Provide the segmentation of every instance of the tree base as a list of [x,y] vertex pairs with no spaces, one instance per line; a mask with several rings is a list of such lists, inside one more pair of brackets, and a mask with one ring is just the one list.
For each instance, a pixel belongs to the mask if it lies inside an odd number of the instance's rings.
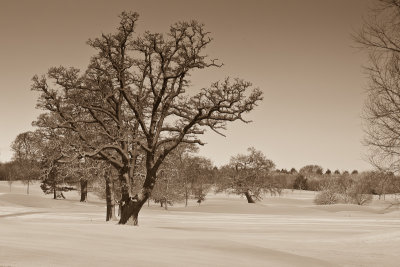
[[126,224],[131,225],[138,226],[138,215],[141,208],[141,206],[137,200],[133,198],[132,198],[127,201],[123,201],[120,206],[120,211],[121,209],[120,215],[120,219],[118,224]]
[[252,196],[249,192],[246,192],[244,193],[248,202],[249,203],[254,204],[255,202]]

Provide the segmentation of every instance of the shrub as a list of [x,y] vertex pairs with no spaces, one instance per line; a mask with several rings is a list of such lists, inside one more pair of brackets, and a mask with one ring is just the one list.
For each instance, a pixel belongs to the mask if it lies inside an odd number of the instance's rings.
[[359,205],[363,205],[368,203],[372,201],[373,197],[370,193],[370,189],[367,185],[362,182],[364,181],[360,181],[358,182],[353,184],[349,191],[348,197],[349,196],[352,203]]
[[368,203],[372,201],[373,197],[371,194],[354,193],[354,194],[349,195],[352,197],[353,203],[359,205],[363,205]]
[[325,190],[320,192],[315,196],[314,203],[318,205],[329,205],[338,203],[339,198],[337,193],[336,193],[332,190]]
[[345,203],[353,203],[352,197],[350,195],[350,191],[354,183],[354,182],[350,177],[345,175],[342,175],[334,179],[335,187],[336,192],[340,195],[341,201],[343,201]]
[[319,205],[327,205],[334,204],[339,202],[348,203],[353,203],[358,205],[362,205],[366,204],[372,200],[371,189],[371,184],[370,179],[368,175],[358,175],[358,177],[354,177],[352,178],[348,175],[343,175],[325,179],[320,182],[320,188],[321,192],[316,195],[314,202]]

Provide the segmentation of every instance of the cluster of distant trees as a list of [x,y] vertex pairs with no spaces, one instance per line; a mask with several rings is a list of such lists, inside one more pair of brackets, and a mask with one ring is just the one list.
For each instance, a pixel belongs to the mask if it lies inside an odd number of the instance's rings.
[[19,169],[16,165],[16,162],[12,161],[8,162],[6,162],[4,163],[0,162],[0,181],[8,181],[10,186],[10,190],[11,190],[11,186],[14,180],[18,179],[21,180],[25,181],[25,179],[24,177],[17,174],[18,171],[19,173]]
[[320,192],[317,195],[315,199],[315,203],[320,204],[351,203],[361,205],[365,204],[371,201],[373,195],[378,195],[380,200],[381,198],[385,199],[386,194],[394,194],[400,192],[400,177],[395,175],[391,172],[370,171],[368,172],[363,172],[359,174],[350,174],[335,175],[331,177],[320,180],[318,186]]
[[315,199],[315,204],[351,203],[361,205],[365,204],[372,200],[372,195],[377,195],[381,198],[385,199],[386,194],[395,194],[400,193],[400,177],[391,172],[385,171],[368,171],[359,173],[356,169],[351,172],[345,171],[341,173],[337,169],[333,174],[328,168],[324,173],[322,167],[315,165],[308,165],[300,169],[298,173],[294,170],[290,171],[293,179],[292,189],[299,189],[315,191],[319,191]]

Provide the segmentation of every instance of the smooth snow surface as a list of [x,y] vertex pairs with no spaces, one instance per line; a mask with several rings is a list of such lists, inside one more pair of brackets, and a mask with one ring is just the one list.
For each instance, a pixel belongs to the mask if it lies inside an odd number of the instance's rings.
[[37,184],[31,186],[30,195],[26,195],[25,185],[13,183],[10,191],[8,183],[0,182],[0,266],[400,266],[400,210],[395,207],[386,210],[388,202],[375,200],[372,204],[363,207],[352,205],[317,206],[313,204],[314,192],[286,191],[282,197],[272,197],[266,196],[262,202],[255,204],[247,204],[244,198],[220,194],[207,196],[206,201],[199,206],[193,200],[187,208],[178,203],[166,211],[155,204],[145,205],[140,214],[138,227],[117,225],[116,222],[105,222],[105,202],[90,195],[88,203],[80,203],[77,192],[68,192],[66,200],[54,200],[42,194]]

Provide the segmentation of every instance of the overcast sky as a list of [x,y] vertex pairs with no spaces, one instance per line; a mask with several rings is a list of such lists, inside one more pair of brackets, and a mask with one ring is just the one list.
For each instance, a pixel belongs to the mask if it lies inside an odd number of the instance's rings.
[[165,32],[171,24],[177,21],[196,19],[204,23],[214,39],[207,52],[212,57],[224,63],[224,68],[204,71],[193,75],[193,84],[197,89],[228,76],[237,77],[250,81],[264,92],[264,101],[246,118],[254,121],[250,124],[236,123],[229,126],[226,138],[210,133],[205,135],[206,146],[201,149],[201,154],[212,159],[216,165],[226,164],[232,155],[246,152],[246,148],[252,146],[262,151],[281,168],[299,168],[307,164],[318,164],[325,168],[344,170],[363,170],[371,168],[364,159],[366,150],[361,143],[363,136],[361,114],[367,81],[361,66],[366,63],[366,55],[355,48],[351,36],[362,24],[362,16],[366,16],[371,0],[309,0],[215,1],[42,1],[0,0],[0,117],[0,162],[9,161],[12,156],[9,146],[18,133],[32,129],[31,123],[41,111],[35,109],[37,94],[30,91],[32,75],[45,73],[49,67],[62,65],[85,68],[90,57],[94,52],[86,43],[87,39],[113,31],[118,22],[118,14],[124,10],[136,11],[141,15],[137,27],[138,33],[148,30],[155,32]]

